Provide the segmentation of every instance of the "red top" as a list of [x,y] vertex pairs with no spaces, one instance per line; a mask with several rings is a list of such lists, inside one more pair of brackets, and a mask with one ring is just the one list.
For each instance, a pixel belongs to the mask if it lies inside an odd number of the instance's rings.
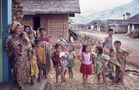
[[41,41],[45,41],[49,42],[49,38],[46,34],[45,36],[41,36],[40,39]]

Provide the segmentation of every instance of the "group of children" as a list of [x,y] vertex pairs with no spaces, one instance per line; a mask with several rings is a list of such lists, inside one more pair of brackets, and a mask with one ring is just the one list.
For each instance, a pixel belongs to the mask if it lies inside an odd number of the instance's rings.
[[129,52],[125,50],[121,47],[121,41],[117,40],[114,43],[114,45],[112,45],[112,37],[113,31],[111,28],[108,33],[109,33],[109,36],[107,37],[105,41],[105,45],[102,44],[96,45],[94,49],[92,51],[92,49],[89,45],[85,44],[82,45],[79,53],[78,58],[81,62],[80,71],[82,73],[83,79],[83,85],[85,85],[87,83],[88,75],[91,75],[93,73],[96,75],[98,83],[100,83],[101,77],[103,78],[103,83],[105,83],[107,77],[112,80],[112,84],[116,84],[121,83],[123,84],[125,70],[126,62],[126,58],[129,54]]
[[74,50],[74,46],[65,44],[66,45],[63,45],[59,43],[58,42],[55,46],[55,50],[52,54],[51,56],[55,70],[56,74],[56,83],[59,83],[59,76],[61,76],[61,82],[65,82],[66,80],[65,76],[68,70],[69,75],[69,79],[70,77],[72,80],[73,76],[73,71],[72,69],[75,65],[75,59],[76,55]]

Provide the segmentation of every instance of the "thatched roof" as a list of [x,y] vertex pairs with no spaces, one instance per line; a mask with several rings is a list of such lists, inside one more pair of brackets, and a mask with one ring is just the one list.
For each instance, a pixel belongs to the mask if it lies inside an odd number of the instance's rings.
[[125,22],[131,24],[139,24],[139,14],[136,15],[126,20]]
[[28,15],[39,14],[59,14],[70,13],[68,14],[80,13],[80,9],[79,0],[21,0],[21,4],[23,7],[23,13]]

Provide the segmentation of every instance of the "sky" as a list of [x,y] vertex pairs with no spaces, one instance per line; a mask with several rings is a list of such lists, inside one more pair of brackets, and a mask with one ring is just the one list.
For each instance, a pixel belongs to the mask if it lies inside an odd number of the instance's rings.
[[115,7],[123,5],[128,3],[134,0],[80,0],[80,3],[81,11],[83,15],[85,14],[89,14],[90,10],[92,14],[93,11],[94,13],[105,10],[114,8]]

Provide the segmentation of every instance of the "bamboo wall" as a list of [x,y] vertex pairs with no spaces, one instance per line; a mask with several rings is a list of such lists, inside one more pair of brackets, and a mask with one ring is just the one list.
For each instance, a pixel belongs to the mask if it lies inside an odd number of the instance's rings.
[[[61,14],[56,14],[54,15],[39,15],[40,17],[40,27],[46,28],[48,33],[48,35],[52,37],[52,41],[53,40],[60,38],[67,38],[68,36],[68,14],[64,14],[60,15]],[[34,26],[33,23],[34,23],[33,18],[35,16],[31,16],[31,15],[29,16],[24,16],[23,21],[22,19],[22,24],[32,26],[32,27]]]
[[53,40],[56,39],[63,37],[61,38],[67,38],[68,34],[68,15],[67,14],[65,15],[48,15],[48,33],[52,38]]
[[33,16],[24,16],[21,22],[23,25],[27,25],[33,27]]

